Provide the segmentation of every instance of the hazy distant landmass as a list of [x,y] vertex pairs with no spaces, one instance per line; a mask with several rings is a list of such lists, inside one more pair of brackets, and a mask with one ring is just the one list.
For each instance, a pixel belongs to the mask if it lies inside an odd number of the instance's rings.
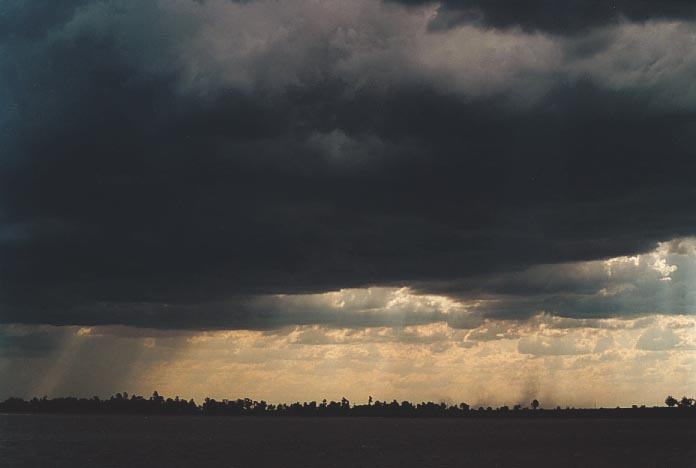
[[485,406],[472,407],[466,403],[452,404],[429,402],[414,403],[407,401],[381,401],[368,398],[367,404],[353,404],[346,398],[336,401],[317,401],[272,404],[247,398],[217,400],[206,397],[201,405],[190,399],[164,397],[155,391],[149,398],[134,394],[118,393],[107,399],[101,399],[97,396],[90,398],[64,397],[50,399],[46,397],[27,400],[20,398],[10,398],[0,403],[0,412],[9,413],[143,414],[164,414],[218,416],[291,416],[316,417],[346,416],[369,417],[594,417],[696,417],[696,400],[685,396],[680,399],[669,396],[665,399],[665,407],[636,405],[629,408],[580,408],[568,407],[542,408],[541,403],[535,399],[526,406],[520,405],[491,407]]

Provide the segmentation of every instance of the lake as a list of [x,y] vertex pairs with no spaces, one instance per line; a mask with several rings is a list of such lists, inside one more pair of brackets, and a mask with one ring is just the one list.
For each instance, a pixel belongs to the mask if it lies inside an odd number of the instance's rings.
[[633,467],[696,467],[696,421],[681,419],[671,420],[651,419],[563,419],[494,419],[265,418],[232,418],[173,416],[0,415],[0,465],[11,467],[185,467],[401,467]]

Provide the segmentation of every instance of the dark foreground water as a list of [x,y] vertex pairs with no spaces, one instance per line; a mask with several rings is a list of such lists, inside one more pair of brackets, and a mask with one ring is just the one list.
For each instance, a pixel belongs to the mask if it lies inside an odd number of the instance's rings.
[[272,419],[157,416],[153,417],[131,416],[0,415],[0,466],[15,467],[209,467],[491,467],[696,467],[696,422],[687,420],[536,420],[367,419],[349,418],[306,419],[284,418]]

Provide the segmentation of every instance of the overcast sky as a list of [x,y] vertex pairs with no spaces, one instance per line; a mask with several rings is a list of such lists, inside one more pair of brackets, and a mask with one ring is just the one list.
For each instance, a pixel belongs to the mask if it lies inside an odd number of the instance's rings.
[[276,400],[375,396],[513,403],[537,394],[560,404],[659,402],[668,393],[693,393],[696,376],[696,17],[694,0],[350,0],[64,0],[4,0],[0,8],[0,396],[158,390],[187,395],[249,396]]

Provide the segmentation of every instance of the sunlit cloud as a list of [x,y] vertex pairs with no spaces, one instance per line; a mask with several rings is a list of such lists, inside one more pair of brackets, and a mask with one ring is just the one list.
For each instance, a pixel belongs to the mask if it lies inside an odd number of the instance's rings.
[[70,41],[85,35],[118,38],[122,52],[135,61],[144,76],[177,73],[182,92],[203,95],[220,90],[283,92],[289,88],[314,86],[331,79],[342,78],[354,89],[384,90],[401,85],[426,81],[469,98],[509,92],[516,102],[541,98],[550,87],[571,80],[590,80],[611,90],[658,90],[655,104],[692,108],[696,94],[689,78],[696,67],[692,22],[672,20],[657,20],[640,23],[625,22],[598,29],[580,38],[564,38],[537,31],[523,31],[517,28],[496,29],[468,23],[434,31],[430,26],[437,13],[437,4],[425,4],[414,9],[376,0],[358,0],[348,3],[335,0],[321,0],[232,2],[223,0],[200,2],[169,0],[144,3],[125,0],[115,0],[84,6],[64,27],[50,34],[49,41]]

